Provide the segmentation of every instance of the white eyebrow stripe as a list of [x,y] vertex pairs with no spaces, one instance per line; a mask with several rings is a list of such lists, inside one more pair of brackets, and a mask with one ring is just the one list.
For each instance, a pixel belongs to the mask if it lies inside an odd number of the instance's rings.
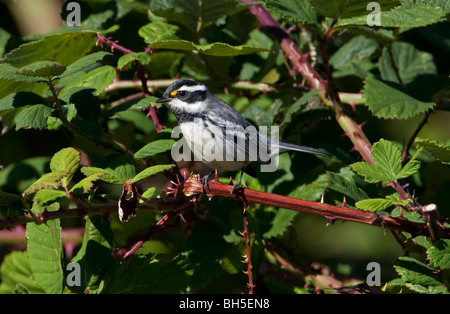
[[207,89],[205,85],[196,85],[192,86],[183,86],[178,89],[180,91],[185,91],[189,92],[198,91],[206,91]]

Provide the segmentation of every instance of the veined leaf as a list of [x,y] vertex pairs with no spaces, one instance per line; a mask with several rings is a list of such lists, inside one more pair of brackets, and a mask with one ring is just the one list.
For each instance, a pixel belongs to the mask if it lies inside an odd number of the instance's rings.
[[170,165],[158,165],[149,167],[145,169],[139,173],[132,179],[131,183],[135,183],[150,176],[154,175],[160,172],[171,169],[171,168],[175,166],[172,164],[168,164]]
[[58,200],[59,198],[66,197],[66,192],[62,190],[50,189],[44,189],[37,191],[34,197],[33,196],[33,201],[38,203],[39,204],[46,204]]
[[184,0],[152,0],[150,3],[150,11],[159,16],[164,17],[169,21],[186,26],[189,29],[194,33],[197,28],[207,26],[221,17],[226,15],[230,15],[245,8],[235,5],[238,3],[234,0],[208,0],[210,1],[192,0],[188,1]]
[[415,142],[417,147],[425,149],[428,152],[437,160],[445,164],[450,164],[450,146],[439,141],[435,140],[420,138],[416,138]]
[[157,154],[165,152],[171,150],[176,141],[172,139],[163,139],[159,140],[156,140],[151,142],[147,144],[135,153],[134,157],[137,158],[145,158],[153,156]]
[[286,230],[288,226],[290,226],[293,220],[296,216],[298,212],[281,208],[276,212],[274,219],[272,221],[272,225],[270,229],[266,232],[263,235],[264,238],[270,238],[282,235]]
[[356,201],[367,199],[369,196],[360,188],[356,184],[353,178],[355,175],[350,169],[346,168],[342,168],[340,173],[334,173],[330,172],[326,174],[329,182],[329,188],[333,190],[343,194],[346,196],[351,198]]
[[55,76],[59,75],[65,71],[66,69],[65,65],[58,62],[45,60],[43,61],[37,61],[22,67],[15,72],[18,74],[36,77],[44,77]]
[[99,51],[85,56],[79,59],[67,66],[66,70],[61,74],[59,78],[63,78],[74,74],[81,71],[86,71],[88,70],[99,61],[101,61],[104,57],[108,55],[112,55],[111,53],[104,51]]
[[29,105],[43,104],[47,104],[47,101],[42,97],[32,92],[22,91],[17,92],[9,94],[9,95],[1,99],[0,100],[0,111],[19,108],[19,107],[23,107]]
[[94,90],[96,95],[100,94],[104,89],[112,83],[116,75],[115,69],[111,66],[106,66],[102,66],[74,79],[74,80],[63,88],[58,96],[61,100],[62,99],[68,103],[71,95],[82,88],[90,88]]
[[399,201],[381,198],[374,198],[370,199],[367,199],[361,200],[355,203],[356,207],[363,210],[373,212],[383,210],[389,208],[390,206],[397,205],[406,205],[411,201],[410,199]]
[[380,118],[399,119],[407,119],[425,112],[435,106],[435,103],[431,102],[422,102],[408,95],[400,90],[381,81],[372,76],[368,76],[365,81],[363,92],[363,97],[370,111],[376,116]]
[[131,64],[135,62],[137,62],[142,65],[146,65],[147,64],[151,61],[151,56],[144,52],[136,52],[138,53],[134,53],[126,54],[120,57],[117,65],[120,70],[122,70],[130,68]]
[[67,186],[76,170],[77,170],[80,162],[80,153],[73,148],[69,147],[61,150],[54,155],[51,160],[50,165],[50,169],[53,171],[67,171],[69,176],[62,178],[62,186],[67,188]]
[[37,191],[44,189],[58,189],[61,185],[62,184],[61,179],[69,174],[69,172],[65,170],[58,170],[60,171],[55,171],[42,175],[38,180],[33,183],[22,193],[23,197],[25,197]]
[[320,23],[316,12],[312,8],[310,1],[283,0],[264,0],[266,8],[281,15],[286,19],[304,23],[312,24],[320,28]]
[[393,59],[399,75],[404,85],[413,81],[416,76],[429,74],[432,75],[437,75],[437,70],[433,60],[432,54],[427,52],[417,50],[412,44],[404,42],[393,42],[391,48],[384,46],[379,62],[379,68],[381,77],[384,81],[388,81],[396,83],[400,83],[398,80],[397,74],[391,61],[391,57],[388,50],[391,49]]
[[432,268],[413,258],[409,257],[399,257],[395,263],[394,267],[399,274],[405,281],[410,283],[415,284],[426,286],[439,286],[443,284],[437,278],[437,276]]
[[448,270],[450,269],[450,239],[440,239],[433,244],[427,251],[427,256],[431,264],[443,270],[445,269]]
[[43,129],[47,127],[47,118],[53,113],[53,108],[46,105],[40,104],[36,104],[23,109],[16,115],[15,119],[16,127],[16,131],[22,128],[29,129],[27,128]]
[[81,172],[87,176],[90,177],[95,178],[92,176],[99,176],[99,178],[103,181],[108,183],[117,184],[123,183],[121,179],[115,174],[110,170],[108,170],[96,167],[81,167]]
[[77,183],[71,188],[70,193],[76,193],[74,194],[81,193],[87,193],[93,188],[94,184],[94,182],[100,179],[107,174],[105,171],[101,171],[88,176]]
[[45,292],[33,276],[29,263],[28,254],[26,251],[14,251],[5,256],[0,268],[0,277],[2,280],[0,284],[0,294],[19,293],[33,293],[37,294]]
[[[313,7],[317,12],[324,16],[332,18],[338,17],[343,18],[349,18],[357,16],[364,16],[365,19],[370,12],[367,10],[367,6],[368,2],[364,1],[333,0],[310,0]],[[381,0],[376,2],[380,6],[380,10],[385,11],[398,5],[400,3],[390,0]]]
[[219,42],[208,44],[203,45],[199,45],[189,41],[183,40],[168,40],[164,41],[151,43],[150,42],[149,47],[153,49],[159,49],[182,50],[197,51],[204,54],[208,55],[217,56],[226,56],[230,57],[235,56],[251,54],[256,52],[269,51],[269,49],[249,46],[244,45],[236,46],[232,46],[228,44]]
[[27,248],[29,264],[31,268],[34,277],[39,285],[43,288],[45,292],[50,294],[61,293],[63,289],[63,281],[64,279],[62,265],[62,255],[61,229],[59,219],[57,219],[48,221],[44,224],[37,225],[32,223],[27,224],[26,229]]
[[375,183],[380,182],[384,184],[410,176],[417,172],[420,166],[419,162],[413,158],[402,168],[401,153],[399,149],[393,144],[386,140],[382,139],[373,145],[371,153],[374,164],[370,164],[365,162],[358,162],[351,165],[354,171],[355,171],[362,176],[364,176],[366,181],[370,183]]
[[67,66],[77,60],[91,50],[95,46],[97,37],[96,32],[88,31],[83,31],[81,32],[68,32],[60,34],[54,34],[45,36],[39,40],[23,44],[17,48],[7,53],[3,61],[17,67],[21,67],[34,62],[44,60],[52,60],[63,64]]
[[150,44],[154,42],[158,42],[168,40],[177,40],[180,38],[174,34],[178,31],[178,26],[158,21],[147,24],[139,29],[138,33],[146,42],[146,43]]

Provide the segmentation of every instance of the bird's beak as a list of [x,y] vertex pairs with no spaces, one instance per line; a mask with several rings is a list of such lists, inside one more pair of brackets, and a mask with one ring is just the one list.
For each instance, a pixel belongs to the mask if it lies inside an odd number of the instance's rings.
[[163,96],[157,100],[156,99],[156,103],[166,103],[171,101],[171,98],[165,95]]

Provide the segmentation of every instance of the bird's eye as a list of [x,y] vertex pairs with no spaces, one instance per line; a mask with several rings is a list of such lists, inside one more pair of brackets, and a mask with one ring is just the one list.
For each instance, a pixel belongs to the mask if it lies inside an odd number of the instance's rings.
[[185,97],[187,93],[186,91],[178,91],[177,95],[181,97]]

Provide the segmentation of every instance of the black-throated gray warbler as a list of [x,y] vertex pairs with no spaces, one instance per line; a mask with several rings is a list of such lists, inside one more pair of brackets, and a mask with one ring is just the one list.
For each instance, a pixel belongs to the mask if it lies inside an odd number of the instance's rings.
[[208,178],[215,170],[222,172],[236,170],[242,170],[240,177],[233,188],[232,193],[240,184],[245,167],[252,161],[258,161],[267,166],[266,171],[275,171],[277,167],[270,167],[272,158],[276,158],[279,152],[289,150],[314,154],[331,157],[329,153],[314,148],[287,143],[268,137],[265,133],[258,130],[236,110],[224,101],[210,93],[205,85],[192,80],[182,79],[170,84],[161,98],[155,102],[160,103],[165,103],[178,120],[179,128],[194,158],[195,170],[206,169],[202,181],[202,190],[208,183]]

